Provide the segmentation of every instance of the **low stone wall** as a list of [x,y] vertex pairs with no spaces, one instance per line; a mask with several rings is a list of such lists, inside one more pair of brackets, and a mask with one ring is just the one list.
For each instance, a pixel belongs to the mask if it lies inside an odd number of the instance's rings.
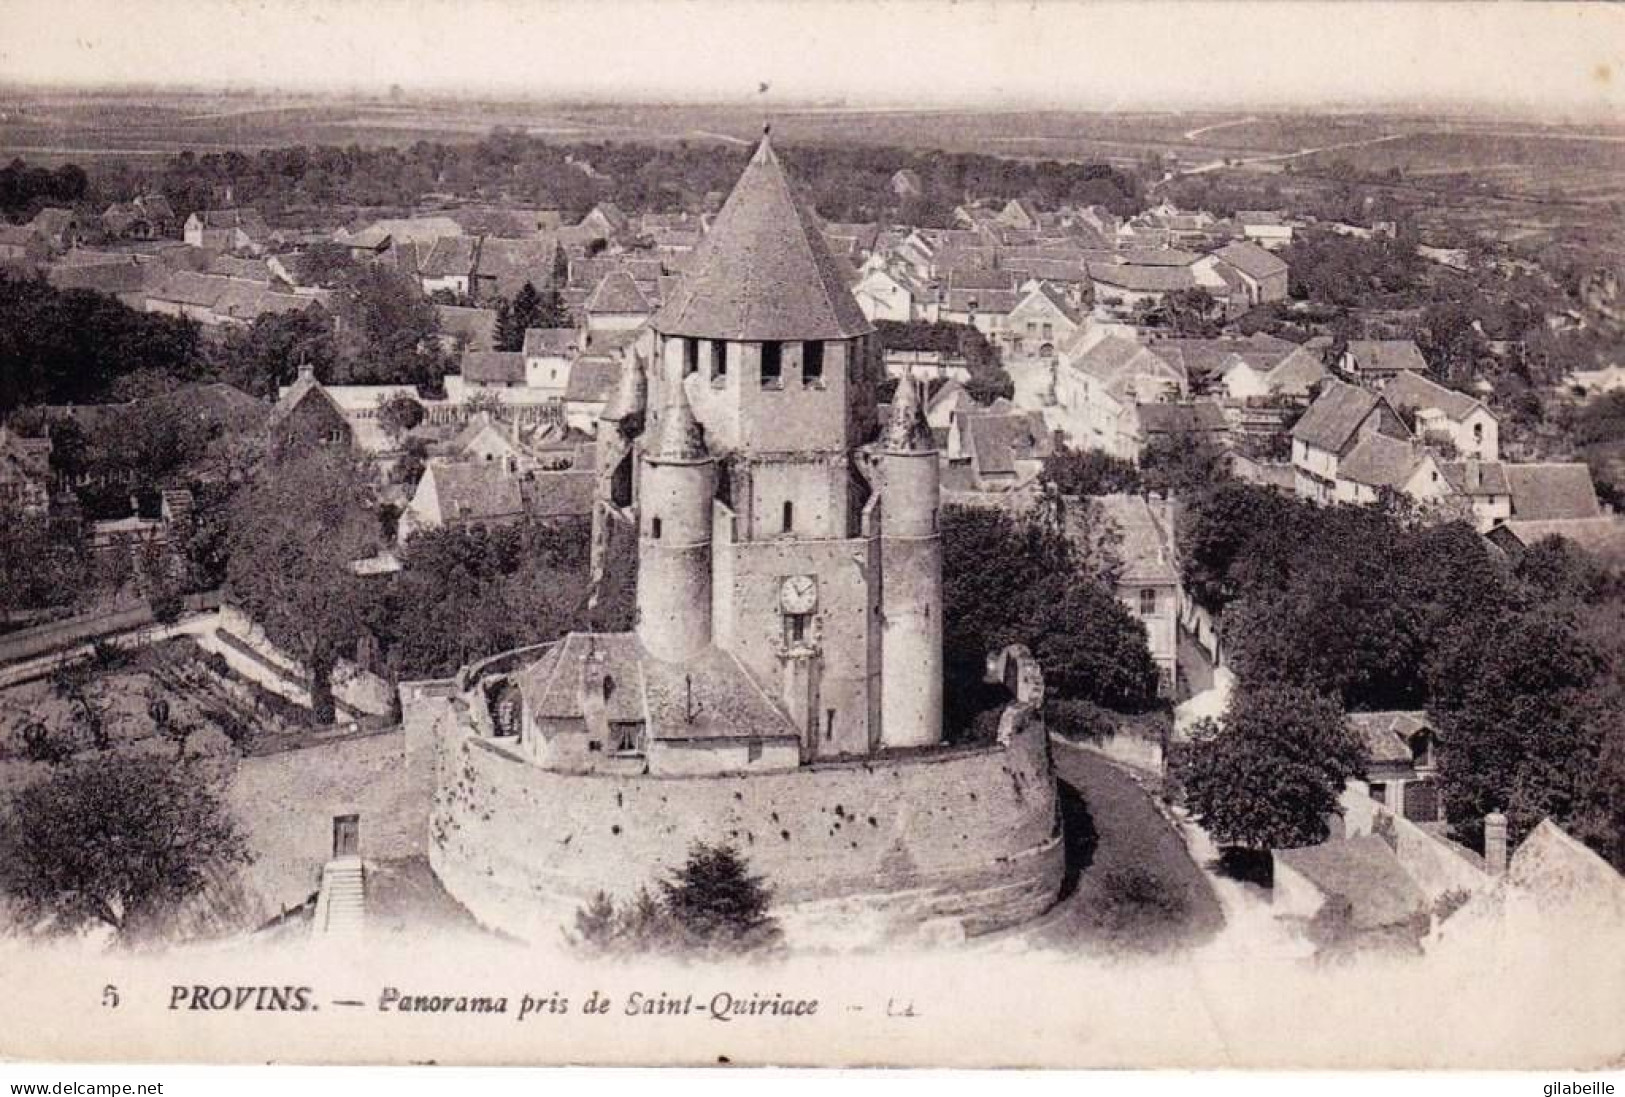
[[[287,680],[280,689],[275,683],[261,683],[299,704],[309,706],[310,700],[304,683],[308,682],[309,675],[303,664],[273,643],[258,624],[238,608],[227,604],[220,607],[219,628],[250,648],[264,660],[277,668]],[[330,680],[336,702],[363,715],[382,716],[392,713],[395,691],[388,682],[346,660],[339,660]],[[231,653],[203,643],[210,650],[219,650],[231,661]],[[247,668],[233,667],[247,674]]]
[[623,897],[675,869],[695,841],[732,842],[773,888],[779,915],[798,942],[818,939],[817,927],[840,926],[831,941],[920,931],[952,936],[1006,927],[1039,914],[1053,902],[1061,884],[1064,856],[1045,728],[1028,706],[1012,706],[999,745],[965,750],[934,750],[810,766],[783,773],[686,777],[614,774],[570,775],[543,770],[522,758],[514,741],[474,735],[461,714],[465,702],[440,683],[421,683],[405,689],[408,768],[422,767],[432,740],[436,778],[429,837],[430,862],[446,887],[483,923],[522,937],[554,941],[580,906],[600,890]]

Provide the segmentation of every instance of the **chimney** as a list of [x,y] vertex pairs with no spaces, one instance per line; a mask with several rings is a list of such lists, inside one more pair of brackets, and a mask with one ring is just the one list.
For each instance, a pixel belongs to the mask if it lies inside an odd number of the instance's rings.
[[1484,853],[1486,869],[1491,876],[1500,876],[1505,874],[1508,860],[1507,837],[1508,822],[1504,814],[1497,812],[1492,812],[1485,817],[1484,826]]
[[314,381],[314,367],[308,363],[299,363],[297,370],[297,381]]

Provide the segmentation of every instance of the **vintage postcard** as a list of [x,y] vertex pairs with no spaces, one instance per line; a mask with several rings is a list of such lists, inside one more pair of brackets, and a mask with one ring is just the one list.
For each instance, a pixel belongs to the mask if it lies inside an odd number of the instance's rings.
[[0,10],[0,1061],[1608,1070],[1625,1061],[1625,10],[1603,5],[892,2],[692,3],[13,1]]

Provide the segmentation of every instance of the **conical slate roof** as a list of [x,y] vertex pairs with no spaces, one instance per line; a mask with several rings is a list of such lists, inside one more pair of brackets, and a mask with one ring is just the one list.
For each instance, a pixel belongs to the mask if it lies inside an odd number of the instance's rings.
[[652,327],[666,335],[747,341],[844,339],[873,331],[841,274],[816,221],[795,197],[766,135],[709,231],[691,257],[687,270],[654,318]]
[[930,452],[935,446],[922,410],[917,382],[906,373],[899,381],[882,441],[882,449],[897,453]]
[[657,462],[702,462],[710,458],[701,426],[694,415],[685,387],[679,379],[670,386],[672,392],[671,401],[662,412],[655,439],[647,454],[648,459]]

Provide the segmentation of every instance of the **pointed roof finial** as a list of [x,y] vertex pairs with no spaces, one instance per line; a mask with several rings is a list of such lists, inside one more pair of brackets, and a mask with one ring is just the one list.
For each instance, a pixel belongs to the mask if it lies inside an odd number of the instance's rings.
[[882,443],[883,449],[893,452],[930,452],[934,447],[932,436],[924,415],[917,384],[911,373],[905,373],[899,380]]
[[704,440],[703,430],[695,417],[684,384],[680,378],[671,383],[671,400],[662,413],[656,438],[648,454],[649,459],[658,461],[697,462],[709,460],[709,453]]

